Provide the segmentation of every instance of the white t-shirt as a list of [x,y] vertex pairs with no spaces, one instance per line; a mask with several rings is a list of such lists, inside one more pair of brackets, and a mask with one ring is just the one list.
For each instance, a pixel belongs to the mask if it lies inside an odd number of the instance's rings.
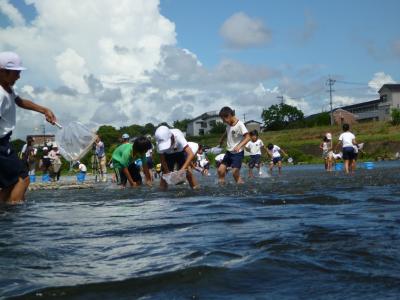
[[233,150],[243,139],[243,137],[248,131],[244,124],[244,123],[239,120],[238,120],[236,124],[232,126],[227,125],[226,131],[227,135],[227,150],[229,151],[233,151]]
[[353,147],[353,142],[352,142],[355,138],[354,134],[348,131],[343,133],[339,136],[339,141],[343,142],[342,143],[342,147]]
[[188,142],[188,144],[194,155],[196,156],[199,146],[197,143],[193,142]]
[[86,165],[85,165],[83,163],[79,164],[79,167],[78,167],[81,172],[87,172],[87,168]]
[[17,97],[13,90],[10,94],[0,85],[0,138],[4,137],[4,136],[15,129],[16,121],[16,107],[15,100]]
[[184,149],[188,144],[188,143],[182,132],[178,129],[170,129],[174,137],[174,144],[167,150],[162,153],[172,154],[170,153],[182,152]]
[[253,142],[254,141],[249,141],[246,145],[246,149],[247,147],[250,151],[250,155],[261,155],[261,149],[264,145],[261,139],[257,139],[257,141]]
[[274,145],[272,150],[270,150],[270,153],[272,153],[272,157],[274,158],[281,157],[280,150],[281,150],[279,146],[275,145]]

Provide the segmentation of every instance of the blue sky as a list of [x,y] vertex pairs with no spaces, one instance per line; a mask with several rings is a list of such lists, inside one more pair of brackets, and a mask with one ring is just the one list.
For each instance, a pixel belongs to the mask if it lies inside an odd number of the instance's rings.
[[[322,73],[341,75],[345,80],[367,83],[374,72],[381,71],[387,72],[395,78],[400,78],[400,56],[396,57],[387,49],[393,41],[400,38],[400,23],[398,15],[400,8],[400,1],[392,0],[312,1],[220,1],[166,0],[161,2],[161,13],[175,22],[178,39],[178,45],[194,52],[204,64],[211,67],[216,64],[223,57],[230,57],[251,64],[265,64],[277,68],[285,64],[299,67],[310,65],[322,65]],[[262,19],[272,32],[272,40],[268,45],[255,49],[249,49],[237,51],[226,48],[218,32],[223,22],[233,14],[240,11],[244,12],[250,16]],[[300,35],[304,29],[306,18],[306,14],[315,24],[315,29],[308,41],[301,41]],[[376,56],[369,53],[373,48],[376,52]]]
[[[216,110],[225,105],[233,106],[241,115],[246,114],[252,119],[260,120],[262,109],[278,102],[278,96],[283,95],[288,104],[299,107],[306,115],[328,109],[329,99],[325,82],[330,75],[335,80],[334,107],[376,99],[379,87],[385,83],[399,82],[400,78],[400,0],[307,1],[205,0],[120,0],[117,7],[112,0],[83,0],[72,5],[70,0],[4,0],[0,4],[0,49],[19,52],[28,68],[18,83],[18,90],[24,95],[52,108],[63,122],[86,118],[94,122],[122,126],[133,123],[146,124],[194,117],[206,111]],[[20,114],[23,120],[33,116]],[[70,110],[71,105],[80,113]]]

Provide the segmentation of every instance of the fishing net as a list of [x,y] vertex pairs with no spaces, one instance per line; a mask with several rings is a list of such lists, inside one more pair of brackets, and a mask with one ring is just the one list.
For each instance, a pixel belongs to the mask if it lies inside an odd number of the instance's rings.
[[76,161],[80,159],[91,149],[96,137],[95,131],[91,130],[85,126],[81,123],[77,122],[71,122],[56,133],[55,139],[59,147],[60,153],[66,160],[71,161]]
[[165,174],[163,174],[162,177],[167,183],[167,184],[174,185],[179,184],[184,182],[186,178],[186,171],[174,171],[176,172],[172,172]]

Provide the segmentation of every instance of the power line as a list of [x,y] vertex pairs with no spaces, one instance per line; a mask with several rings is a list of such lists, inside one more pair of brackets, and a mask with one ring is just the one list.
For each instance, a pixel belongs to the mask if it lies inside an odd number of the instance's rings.
[[344,81],[340,80],[336,80],[337,83],[347,84],[354,85],[358,85],[369,86],[368,84],[364,83],[356,82]]

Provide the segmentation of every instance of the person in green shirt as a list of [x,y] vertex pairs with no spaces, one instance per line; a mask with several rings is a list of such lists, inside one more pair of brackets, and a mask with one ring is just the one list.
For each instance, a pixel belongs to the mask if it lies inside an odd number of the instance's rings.
[[128,140],[124,140],[124,143],[117,147],[114,151],[112,155],[112,159],[113,165],[115,171],[118,184],[125,186],[128,181],[132,188],[142,184],[142,178],[140,174],[140,167],[134,162],[139,159],[142,161],[143,172],[146,178],[146,185],[151,186],[152,182],[149,170],[147,166],[145,154],[151,147],[151,142],[145,137],[141,136],[136,139],[133,144],[129,143]]

